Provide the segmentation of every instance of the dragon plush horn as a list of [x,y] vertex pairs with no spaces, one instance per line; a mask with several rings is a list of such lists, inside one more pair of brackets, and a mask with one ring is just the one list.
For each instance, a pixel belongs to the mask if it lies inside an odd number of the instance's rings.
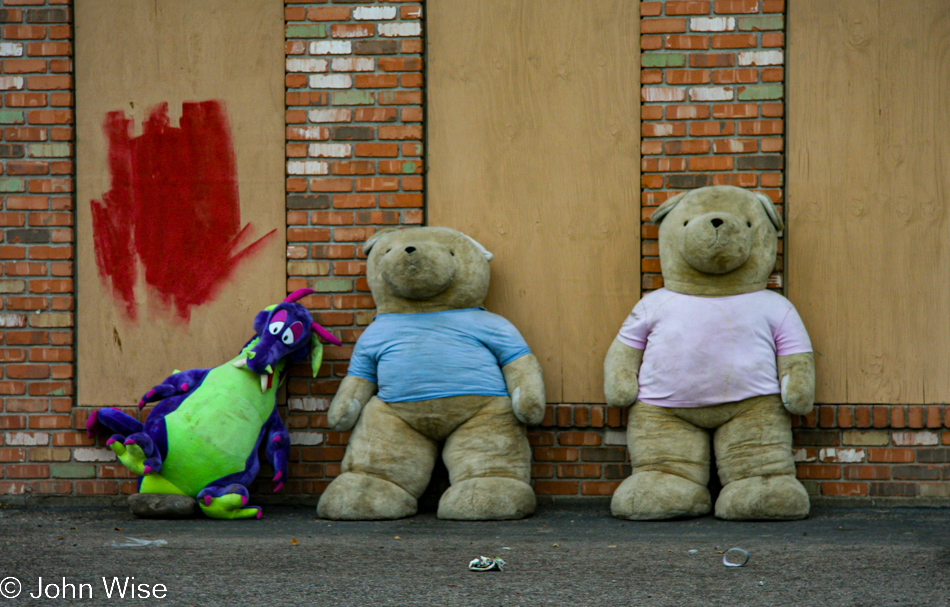
[[292,303],[297,301],[302,298],[311,294],[315,293],[315,291],[311,289],[307,288],[303,288],[295,291],[289,295],[285,298],[284,302],[288,303]]
[[312,321],[311,328],[315,335],[319,335],[323,340],[338,346],[343,344],[342,342],[326,329],[317,323]]
[[[313,377],[317,376],[323,357],[323,346],[320,339],[338,346],[343,343],[326,329],[313,320],[311,326],[311,364]],[[315,292],[314,290],[307,288],[303,288],[295,291],[286,297],[284,302],[289,303],[293,303]]]
[[[312,332],[317,335],[323,340],[338,346],[343,343],[326,329],[314,321],[310,324]],[[284,301],[288,303],[292,303],[316,292],[308,288],[303,288],[295,291],[286,297]]]

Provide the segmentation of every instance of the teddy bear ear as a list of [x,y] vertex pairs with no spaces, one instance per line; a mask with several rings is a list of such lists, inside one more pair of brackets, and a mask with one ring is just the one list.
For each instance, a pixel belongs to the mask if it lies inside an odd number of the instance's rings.
[[778,236],[781,237],[784,229],[784,223],[782,219],[778,214],[770,198],[764,194],[760,193],[755,193],[755,194],[778,233]]
[[490,262],[495,256],[489,251],[480,243],[470,236],[463,233],[460,233],[473,243],[486,260]]
[[371,250],[379,241],[383,237],[388,234],[398,231],[397,228],[386,228],[377,232],[364,242],[363,247],[364,255],[368,256]]
[[669,199],[656,208],[651,217],[650,221],[658,226],[662,220],[682,199],[688,192],[683,192]]

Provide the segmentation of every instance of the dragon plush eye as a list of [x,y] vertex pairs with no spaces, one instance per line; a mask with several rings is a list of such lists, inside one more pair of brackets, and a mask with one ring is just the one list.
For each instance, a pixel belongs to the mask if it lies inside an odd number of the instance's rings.
[[289,346],[298,340],[301,336],[303,332],[303,325],[299,322],[295,322],[285,330],[281,337],[282,343]]
[[268,332],[272,335],[277,335],[284,327],[287,316],[286,310],[279,310],[271,316],[271,321],[268,327]]

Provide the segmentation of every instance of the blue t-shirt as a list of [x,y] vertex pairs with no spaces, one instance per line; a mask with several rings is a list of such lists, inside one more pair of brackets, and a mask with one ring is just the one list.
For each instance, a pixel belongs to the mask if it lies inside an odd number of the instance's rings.
[[378,397],[385,402],[405,402],[464,395],[508,396],[501,367],[529,353],[530,349],[516,328],[507,320],[482,308],[462,309],[427,313],[379,314],[359,338],[350,361],[349,373],[378,384]]

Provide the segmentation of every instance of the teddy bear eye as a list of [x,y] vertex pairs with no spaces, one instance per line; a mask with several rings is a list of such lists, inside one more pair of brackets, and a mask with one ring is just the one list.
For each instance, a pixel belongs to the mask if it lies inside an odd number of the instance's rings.
[[688,219],[686,222],[685,220],[683,225],[684,227],[688,225]]
[[454,251],[450,250],[450,255],[454,257],[455,256]]
[[750,221],[747,221],[747,227],[750,227],[750,229],[752,225]]
[[391,253],[392,248],[388,248],[386,251],[387,255],[390,251]]

